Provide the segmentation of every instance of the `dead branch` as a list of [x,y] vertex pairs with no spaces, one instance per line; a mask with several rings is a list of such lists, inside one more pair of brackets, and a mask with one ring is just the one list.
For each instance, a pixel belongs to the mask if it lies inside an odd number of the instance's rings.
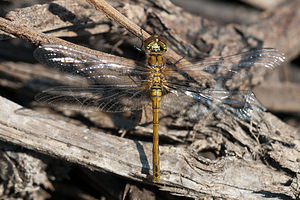
[[141,28],[119,12],[104,0],[88,0],[86,1],[93,5],[96,9],[97,10],[104,12],[107,16],[109,18],[113,21],[115,21],[125,28],[131,33],[138,37],[142,36],[143,40],[144,40],[150,37],[150,34],[143,30]]

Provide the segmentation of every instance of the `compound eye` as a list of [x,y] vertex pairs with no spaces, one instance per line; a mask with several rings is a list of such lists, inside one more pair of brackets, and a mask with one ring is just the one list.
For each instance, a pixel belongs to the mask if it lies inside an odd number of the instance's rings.
[[167,47],[165,43],[161,42],[159,46],[160,46],[160,50],[164,52],[165,51],[167,50]]
[[147,43],[149,44],[145,44],[146,49],[149,50],[151,49],[152,45],[153,44]]

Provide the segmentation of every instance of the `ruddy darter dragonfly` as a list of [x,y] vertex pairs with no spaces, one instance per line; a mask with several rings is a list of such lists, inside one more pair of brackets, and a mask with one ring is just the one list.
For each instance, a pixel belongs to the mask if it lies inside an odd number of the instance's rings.
[[[114,59],[102,59],[90,54],[59,45],[47,45],[41,46],[35,50],[34,55],[40,62],[52,67],[58,68],[61,71],[71,74],[72,77],[81,77],[87,82],[81,86],[61,86],[49,89],[36,96],[37,101],[45,102],[51,104],[73,104],[78,105],[83,109],[91,107],[96,110],[100,110],[108,112],[122,112],[142,109],[147,103],[152,103],[153,115],[153,181],[158,183],[160,179],[159,156],[159,137],[158,133],[159,121],[159,114],[160,106],[167,106],[173,103],[178,104],[185,103],[188,107],[199,102],[219,112],[229,108],[232,113],[239,117],[244,118],[249,116],[253,110],[264,110],[264,108],[259,102],[251,91],[232,91],[228,90],[224,80],[237,77],[240,78],[248,76],[240,71],[246,72],[254,67],[262,67],[273,68],[280,64],[284,60],[284,56],[275,49],[270,48],[255,50],[231,56],[205,59],[194,64],[183,65],[179,68],[174,65],[167,65],[163,55],[167,48],[167,43],[165,38],[155,35],[144,41],[144,47],[145,51],[148,56],[146,64],[142,63],[130,64]],[[209,86],[203,84],[203,73],[211,74],[213,84]]]

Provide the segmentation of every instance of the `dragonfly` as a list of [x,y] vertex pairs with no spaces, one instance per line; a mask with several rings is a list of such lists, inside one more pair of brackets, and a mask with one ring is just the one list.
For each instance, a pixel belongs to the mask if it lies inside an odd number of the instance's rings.
[[[212,57],[192,63],[177,66],[180,61],[172,65],[166,61],[165,54],[167,50],[167,40],[163,37],[154,34],[143,42],[143,47],[146,54],[147,58],[145,63],[135,62],[135,64],[125,62],[114,59],[100,58],[94,55],[64,46],[60,45],[51,44],[38,47],[34,53],[35,58],[40,62],[48,66],[53,67],[76,78],[82,78],[82,85],[76,86],[60,86],[48,89],[37,95],[35,100],[46,103],[57,105],[63,105],[68,104],[77,105],[82,109],[84,109],[92,107],[95,111],[99,110],[107,112],[120,112],[140,110],[146,105],[152,104],[153,122],[153,181],[157,183],[160,181],[159,146],[159,112],[161,107],[169,106],[173,104],[189,106],[200,103],[220,113],[224,113],[225,109],[230,109],[231,113],[239,117],[244,119],[251,116],[251,111],[256,110],[266,110],[255,96],[251,90],[236,90],[228,88],[228,80],[247,78],[249,71],[254,68],[268,68],[272,69],[281,64],[285,60],[284,55],[274,48],[263,48],[224,57]],[[210,84],[203,84],[204,74],[208,74],[212,80]]]

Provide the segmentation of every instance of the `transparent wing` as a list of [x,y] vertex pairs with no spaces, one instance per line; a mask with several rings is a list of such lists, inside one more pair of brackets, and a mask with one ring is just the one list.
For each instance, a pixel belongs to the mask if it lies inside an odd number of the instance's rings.
[[[215,81],[215,84],[218,89],[225,89],[223,88],[235,89],[244,84],[247,79],[247,83],[252,83],[251,79],[256,78],[250,75],[253,74],[257,74],[262,68],[266,68],[273,69],[281,64],[285,59],[284,55],[277,50],[272,48],[265,48],[263,49],[258,49],[247,52],[242,53],[235,55],[223,57],[211,57],[188,65],[184,65],[177,68],[173,66],[166,70],[166,72],[168,75],[167,80],[169,84],[182,85],[189,85],[195,83],[199,83],[203,82],[204,77],[202,71],[206,72],[212,75],[212,77]],[[180,80],[179,74],[184,77],[184,81]],[[193,88],[195,85],[193,84]]]
[[140,87],[139,91],[136,87],[131,87],[118,85],[114,86],[110,85],[93,85],[95,86],[83,87],[61,86],[48,89],[37,95],[36,95],[35,99],[39,102],[41,102],[74,110],[94,111],[117,112],[121,112],[135,110],[140,110],[146,104],[150,102],[149,97],[147,91]]
[[121,61],[110,59],[100,59],[93,55],[60,45],[45,45],[37,48],[34,52],[34,57],[41,63],[51,67],[55,68],[72,76],[80,76],[85,78],[89,80],[91,84],[107,84],[130,85],[142,85],[145,81],[149,72],[149,68],[145,65],[141,63],[137,65],[130,65]]
[[90,110],[94,111],[101,110],[108,112],[122,112],[132,110],[138,110],[142,108],[142,106],[149,102],[149,99],[145,85],[147,82],[147,77],[149,72],[149,68],[143,64],[137,65],[130,65],[126,63],[122,63],[116,60],[108,59],[100,59],[90,54],[59,45],[45,45],[36,49],[34,53],[35,58],[41,63],[59,70],[66,73],[72,77],[80,77],[88,80],[88,84],[82,83],[82,87],[66,86],[57,87],[46,90],[36,96],[37,101],[69,108],[77,110],[77,109]]

